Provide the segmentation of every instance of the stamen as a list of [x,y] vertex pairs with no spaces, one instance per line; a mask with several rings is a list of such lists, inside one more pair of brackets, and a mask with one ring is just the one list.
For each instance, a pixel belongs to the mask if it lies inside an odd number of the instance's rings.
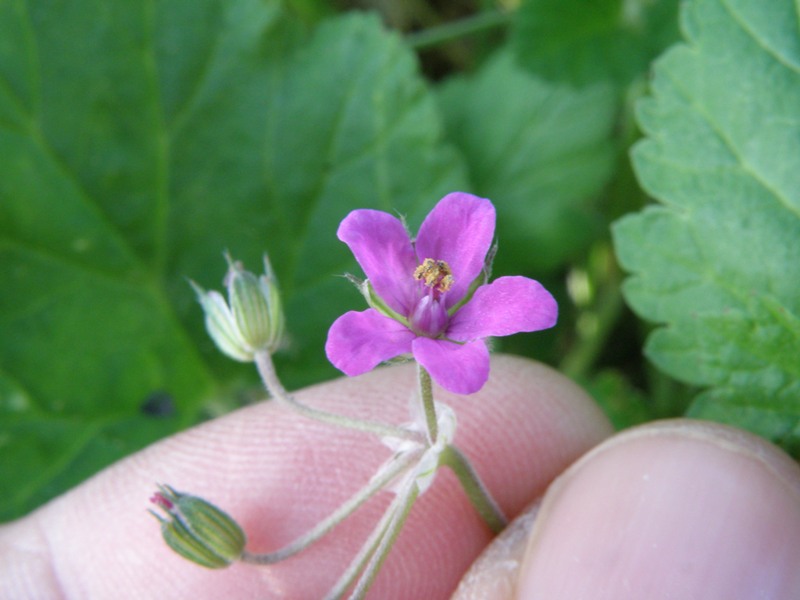
[[446,292],[451,288],[454,283],[454,279],[452,275],[452,271],[446,261],[440,260],[436,260],[429,258],[425,258],[422,264],[417,267],[414,272],[414,278],[418,280],[423,281],[426,286],[432,288],[436,291],[442,293]]

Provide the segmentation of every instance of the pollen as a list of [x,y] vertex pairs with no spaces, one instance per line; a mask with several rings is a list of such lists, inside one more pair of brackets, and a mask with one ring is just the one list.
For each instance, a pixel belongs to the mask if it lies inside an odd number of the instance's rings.
[[414,278],[420,281],[423,281],[425,285],[440,293],[446,292],[451,288],[455,281],[452,275],[452,270],[446,261],[427,258],[414,271]]

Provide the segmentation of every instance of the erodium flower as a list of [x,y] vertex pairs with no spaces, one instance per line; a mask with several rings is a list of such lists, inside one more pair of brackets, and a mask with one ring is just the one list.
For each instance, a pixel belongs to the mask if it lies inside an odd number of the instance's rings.
[[340,224],[337,235],[351,249],[367,278],[361,288],[371,307],[363,312],[351,311],[338,318],[329,330],[326,351],[329,360],[345,374],[353,376],[368,372],[381,362],[410,353],[440,386],[454,393],[469,394],[478,391],[489,377],[489,352],[484,338],[545,329],[555,325],[558,309],[554,298],[539,282],[522,276],[501,277],[488,284],[486,259],[492,245],[495,226],[495,209],[490,201],[465,193],[451,193],[443,198],[425,218],[416,239],[412,240],[403,223],[393,215],[380,211],[364,209],[352,211]]

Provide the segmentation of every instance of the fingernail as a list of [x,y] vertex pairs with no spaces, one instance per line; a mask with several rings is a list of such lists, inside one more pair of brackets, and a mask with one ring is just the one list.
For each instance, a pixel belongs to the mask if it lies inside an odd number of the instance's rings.
[[450,600],[511,600],[519,573],[528,539],[541,503],[537,501],[512,521],[491,543],[473,564],[463,578],[458,588]]
[[517,598],[615,600],[661,598],[723,600],[763,598],[794,600],[800,596],[800,469],[788,456],[762,440],[730,428],[680,420],[642,428],[617,437],[597,448],[562,476],[547,493],[526,553],[517,590]]

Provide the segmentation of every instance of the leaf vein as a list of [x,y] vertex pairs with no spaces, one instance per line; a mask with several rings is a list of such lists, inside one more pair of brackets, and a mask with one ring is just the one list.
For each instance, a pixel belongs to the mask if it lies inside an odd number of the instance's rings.
[[800,75],[800,65],[793,63],[789,58],[782,55],[775,49],[769,45],[768,41],[758,34],[758,32],[730,5],[729,0],[719,0],[732,19],[740,28],[744,32],[752,38],[754,42],[777,61],[788,69]]
[[785,197],[757,172],[745,158],[729,135],[705,108],[702,103],[697,101],[688,89],[682,86],[679,81],[670,72],[670,81],[688,106],[701,116],[718,138],[727,148],[740,165],[744,173],[749,175],[781,205],[796,217],[800,218],[800,208],[793,205],[789,199]]
[[155,124],[156,170],[153,243],[154,252],[153,259],[153,271],[160,277],[164,275],[167,251],[167,232],[169,212],[170,148],[169,136],[165,122],[163,99],[159,82],[158,64],[156,54],[155,32],[156,24],[156,8],[153,0],[149,0],[145,6],[147,25],[148,45],[149,51],[143,54],[145,71],[148,77],[156,123]]
[[[344,130],[343,124],[346,111],[356,92],[362,73],[354,73],[347,81],[349,85],[347,91],[341,97],[331,121],[331,126],[326,140],[320,140],[320,147],[324,147],[325,164],[330,165],[334,164],[336,146]],[[318,177],[315,185],[309,194],[307,210],[303,211],[303,218],[298,227],[297,238],[306,239],[312,223],[314,213],[322,199],[323,192],[333,172],[333,168],[326,168]],[[352,35],[348,40],[351,48],[341,53],[344,55],[350,55],[355,45],[357,37]],[[295,266],[300,257],[300,245],[294,254],[292,262]],[[290,272],[297,271],[293,267]]]

